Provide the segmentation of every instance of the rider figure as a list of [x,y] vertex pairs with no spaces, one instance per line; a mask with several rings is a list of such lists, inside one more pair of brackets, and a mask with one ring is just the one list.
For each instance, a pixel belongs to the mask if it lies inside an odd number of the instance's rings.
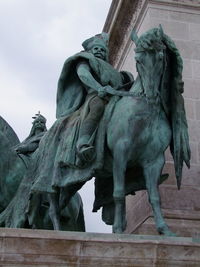
[[35,115],[37,116],[32,117],[34,120],[32,124],[33,124],[29,135],[23,142],[16,146],[15,151],[16,149],[17,154],[26,154],[26,155],[30,154],[36,150],[38,148],[40,140],[47,130],[46,125],[46,118],[39,113]]
[[[115,92],[125,84],[133,81],[132,75],[126,72],[119,72],[112,67],[108,62],[108,34],[102,33],[88,39],[82,43],[84,50],[67,59],[64,64],[58,83],[57,100],[57,120],[73,114],[76,115],[80,112],[80,117],[79,124],[73,124],[74,128],[67,136],[63,141],[66,148],[64,155],[67,155],[60,161],[69,166],[84,166],[94,160],[96,153],[94,146],[95,137],[99,123],[104,112],[105,107],[109,100],[109,96],[107,95],[107,91],[113,91]],[[73,155],[75,150],[76,156]]]
[[[91,161],[94,157],[95,154],[94,147],[91,143],[91,139],[93,136],[104,111],[108,98],[106,100],[106,93],[104,89],[98,78],[93,76],[92,70],[87,61],[83,60],[78,63],[76,68],[77,74],[83,85],[86,91],[87,91],[88,97],[92,96],[91,100],[89,101],[88,106],[89,111],[81,126],[79,134],[79,138],[77,142],[77,153],[81,161]],[[101,60],[107,61],[108,56],[108,49],[107,44],[105,40],[95,36],[86,41],[82,44],[85,50]]]

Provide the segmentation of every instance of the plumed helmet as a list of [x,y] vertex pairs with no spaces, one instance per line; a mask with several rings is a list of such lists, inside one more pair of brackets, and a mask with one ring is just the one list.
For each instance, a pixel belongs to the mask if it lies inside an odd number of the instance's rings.
[[31,123],[35,124],[33,123],[37,120],[43,121],[42,122],[46,123],[46,118],[42,115],[40,114],[40,110],[37,114],[34,115],[36,116],[31,117],[35,120]]

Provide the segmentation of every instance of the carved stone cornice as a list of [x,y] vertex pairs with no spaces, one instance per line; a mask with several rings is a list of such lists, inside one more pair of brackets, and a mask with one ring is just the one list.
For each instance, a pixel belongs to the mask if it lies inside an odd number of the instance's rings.
[[175,7],[180,7],[189,8],[195,10],[200,10],[200,0],[134,0],[136,1],[130,0],[113,0],[110,9],[104,26],[103,31],[110,33],[110,38],[109,47],[110,53],[109,60],[111,64],[117,68],[120,66],[127,49],[130,45],[130,33],[133,28],[137,30],[138,25],[148,5],[152,4]]
[[127,35],[129,35],[129,29],[132,24],[132,21],[135,21],[141,9],[142,5],[147,0],[138,0],[134,1],[130,0],[113,0],[103,29],[104,32],[108,32],[110,35],[109,49],[110,53],[109,61],[112,65],[116,65],[116,63],[118,60],[119,51],[123,46],[124,41],[127,40]]
[[197,8],[199,7],[200,9],[200,0],[151,0],[150,2],[154,3],[158,3],[166,5],[180,6],[183,6],[191,8]]

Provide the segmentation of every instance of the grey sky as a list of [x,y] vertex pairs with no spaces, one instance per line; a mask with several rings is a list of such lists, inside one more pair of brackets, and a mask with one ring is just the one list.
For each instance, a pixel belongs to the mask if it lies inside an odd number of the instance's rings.
[[[81,43],[86,39],[102,31],[103,26],[112,0],[31,0],[0,0],[0,35],[1,39],[0,48],[0,75],[1,79],[0,90],[0,114],[13,128],[21,140],[28,136],[31,127],[32,117],[36,112],[40,111],[47,119],[49,128],[55,120],[55,105],[57,82],[61,69],[66,58],[82,50]],[[92,210],[92,206],[93,187],[90,182],[83,190],[86,221],[88,231],[110,232],[110,228],[100,223],[100,216],[88,215],[88,209]]]

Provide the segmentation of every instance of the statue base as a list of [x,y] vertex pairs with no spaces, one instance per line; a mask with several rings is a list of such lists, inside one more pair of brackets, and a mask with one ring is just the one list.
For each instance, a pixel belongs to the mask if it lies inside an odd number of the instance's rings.
[[42,230],[14,229],[0,228],[0,266],[38,266],[42,267],[47,266],[66,266],[70,267],[79,266],[129,266],[133,267],[138,266],[200,266],[200,237],[192,238],[170,237],[157,236],[117,234],[103,234],[75,232],[54,231]]

